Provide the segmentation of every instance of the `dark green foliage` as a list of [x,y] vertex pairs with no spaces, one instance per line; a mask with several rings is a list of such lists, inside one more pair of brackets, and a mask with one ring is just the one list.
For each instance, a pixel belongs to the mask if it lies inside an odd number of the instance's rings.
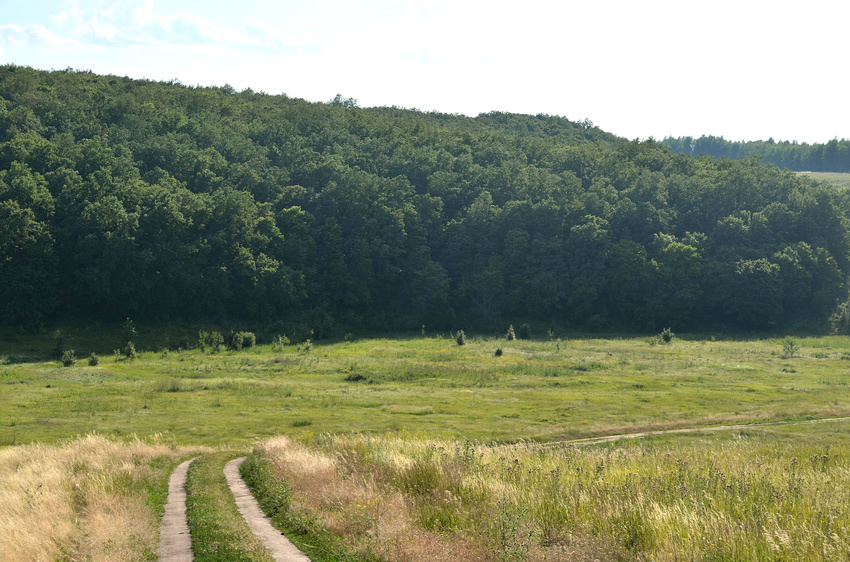
[[662,330],[659,336],[660,339],[663,343],[668,344],[672,343],[675,336],[676,335],[672,332],[671,328],[667,327]]
[[234,350],[238,351],[242,351],[244,339],[244,332],[235,332],[231,339],[231,343]]
[[458,346],[462,346],[465,345],[466,341],[466,336],[463,330],[460,330],[456,333],[455,338],[456,342]]
[[795,338],[790,336],[786,336],[782,341],[783,352],[786,357],[793,358],[795,354],[799,351],[799,346]]
[[198,335],[199,343],[199,347],[203,353],[208,349],[212,353],[216,353],[222,350],[224,346],[224,338],[220,332],[200,330]]
[[757,156],[779,167],[799,171],[850,172],[850,139],[834,139],[824,144],[811,144],[785,141],[775,142],[772,138],[766,141],[729,141],[721,137],[703,136],[696,139],[691,137],[665,138],[663,143],[679,153],[697,156],[705,154],[720,158],[742,158]]
[[92,352],[88,359],[88,362],[89,366],[97,366],[99,363],[99,357],[93,352]]
[[[0,324],[35,325],[65,316],[84,315],[112,323],[124,319],[261,324],[308,326],[317,341],[356,329],[408,329],[426,324],[440,332],[460,322],[489,327],[509,318],[602,331],[621,327],[655,331],[671,323],[680,327],[775,328],[792,323],[823,325],[835,310],[850,269],[850,196],[753,159],[692,158],[654,141],[625,141],[591,125],[554,116],[489,113],[474,118],[387,108],[360,108],[353,99],[339,96],[327,104],[220,88],[202,88],[69,71],[45,72],[11,65],[0,66],[0,287],[13,298],[0,299]],[[843,161],[847,140],[811,147],[822,163]],[[119,350],[138,340],[124,332]],[[222,347],[199,337],[201,349]]]
[[60,359],[64,367],[70,367],[75,365],[77,360],[74,349],[67,349],[62,352]]
[[497,348],[495,351],[495,357],[500,357],[503,355],[503,351],[502,348]]
[[523,323],[519,328],[517,332],[518,338],[524,340],[529,340],[531,337],[530,327],[527,323]]

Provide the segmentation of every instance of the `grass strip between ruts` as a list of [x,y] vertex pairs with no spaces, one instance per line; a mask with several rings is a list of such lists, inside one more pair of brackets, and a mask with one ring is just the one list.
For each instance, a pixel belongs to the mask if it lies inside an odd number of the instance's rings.
[[196,562],[274,562],[266,548],[258,538],[254,536],[237,508],[232,494],[226,482],[223,469],[226,462],[240,455],[235,452],[229,451],[205,455],[197,459],[190,467],[187,480],[187,519],[191,534],[194,554]]

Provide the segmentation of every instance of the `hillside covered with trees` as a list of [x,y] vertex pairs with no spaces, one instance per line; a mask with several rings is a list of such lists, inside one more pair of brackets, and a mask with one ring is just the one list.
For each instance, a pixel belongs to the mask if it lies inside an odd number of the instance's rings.
[[722,137],[704,136],[697,138],[687,136],[678,138],[668,137],[661,142],[678,153],[695,156],[710,155],[719,158],[725,157],[734,159],[755,156],[761,157],[765,162],[794,171],[805,171],[850,173],[850,140],[842,139],[834,139],[824,144],[813,144],[784,141],[776,142],[772,138],[766,141],[729,141]]
[[849,195],[756,160],[682,156],[658,141],[626,142],[585,122],[577,123],[558,117],[492,113],[473,118],[392,108],[359,108],[354,100],[339,97],[326,104],[223,87],[203,88],[70,71],[44,72],[18,66],[0,68],[0,323],[30,325],[66,317],[184,321],[309,322],[321,334],[357,327],[418,329],[421,324],[445,329],[522,320],[565,326],[654,330],[670,325],[680,330],[716,327],[759,329],[791,325],[823,326],[846,296],[845,281],[850,270]]

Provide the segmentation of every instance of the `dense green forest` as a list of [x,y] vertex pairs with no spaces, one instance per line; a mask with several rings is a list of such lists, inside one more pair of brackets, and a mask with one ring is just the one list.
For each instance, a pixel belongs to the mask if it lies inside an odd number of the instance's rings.
[[687,136],[677,138],[669,137],[664,139],[662,143],[679,153],[695,156],[710,155],[719,158],[723,157],[735,159],[755,156],[762,157],[765,162],[794,171],[805,171],[850,173],[850,140],[843,140],[834,139],[824,144],[811,144],[785,141],[775,142],[772,138],[766,141],[727,141],[723,137],[703,136],[697,139]]
[[321,335],[356,327],[391,328],[498,326],[510,320],[599,329],[783,328],[791,325],[822,326],[846,296],[845,281],[850,268],[848,194],[755,160],[683,156],[658,141],[628,142],[585,123],[547,115],[484,114],[475,118],[392,108],[359,108],[354,100],[340,96],[328,103],[314,103],[279,95],[139,80],[69,70],[49,72],[3,65],[0,74],[0,323],[27,326],[69,317],[178,321],[307,322]]

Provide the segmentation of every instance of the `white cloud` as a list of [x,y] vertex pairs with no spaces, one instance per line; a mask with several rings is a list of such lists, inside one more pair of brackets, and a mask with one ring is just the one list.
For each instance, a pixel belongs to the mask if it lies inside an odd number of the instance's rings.
[[30,25],[22,26],[15,24],[11,24],[0,27],[0,43],[5,43],[14,46],[23,46],[36,47],[48,49],[63,49],[79,47],[81,45],[76,41],[59,37],[52,31],[41,25]]

